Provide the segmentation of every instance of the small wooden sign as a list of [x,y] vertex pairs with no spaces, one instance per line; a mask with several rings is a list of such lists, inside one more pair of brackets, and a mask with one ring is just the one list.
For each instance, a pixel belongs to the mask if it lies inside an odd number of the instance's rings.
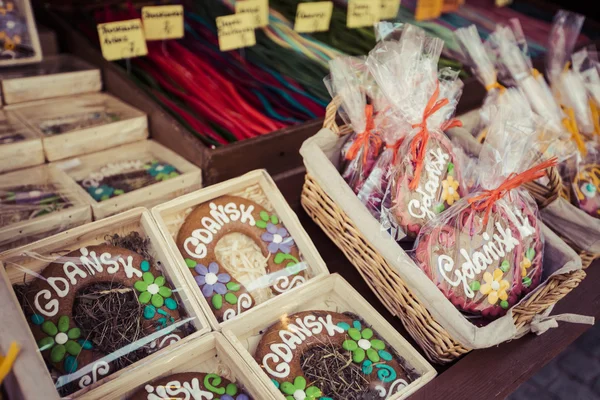
[[347,14],[347,28],[356,28],[372,26],[379,21],[379,16],[381,9],[381,4],[380,0],[349,0]]
[[443,6],[443,0],[417,0],[417,6],[415,12],[415,20],[419,21],[437,18],[441,15]]
[[217,17],[216,22],[218,33],[219,46],[221,51],[228,51],[241,48],[254,46],[256,44],[255,29],[255,17],[251,14],[243,13],[241,14],[234,14],[225,16]]
[[300,3],[298,4],[294,29],[298,32],[302,33],[321,32],[329,30],[333,9],[333,1],[320,1],[322,2]]
[[237,1],[235,5],[235,9],[237,14],[246,13],[252,14],[255,22],[255,27],[258,28],[267,26],[269,22],[269,9],[268,0],[246,0],[242,1]]
[[385,19],[395,19],[399,11],[401,0],[380,0],[381,2],[380,15],[380,19],[384,20]]
[[167,5],[163,6],[148,6],[142,8],[142,18],[146,40],[150,41],[155,40],[160,40],[175,39],[184,37],[184,11],[182,5]]
[[140,18],[130,20],[99,24],[97,26],[102,52],[105,59],[109,61],[144,56],[148,53],[142,24]]

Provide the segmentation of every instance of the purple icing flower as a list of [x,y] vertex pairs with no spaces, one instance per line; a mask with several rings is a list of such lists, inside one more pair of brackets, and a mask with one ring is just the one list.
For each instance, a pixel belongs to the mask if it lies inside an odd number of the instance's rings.
[[249,398],[246,394],[240,393],[235,398],[232,396],[226,394],[220,397],[221,400],[249,400]]
[[261,237],[264,242],[269,242],[268,249],[269,252],[274,254],[280,251],[285,254],[289,254],[294,243],[293,239],[285,228],[276,228],[278,227],[270,222],[267,226],[267,232],[263,233]]
[[226,273],[219,274],[219,265],[215,262],[211,262],[208,267],[201,264],[197,264],[194,269],[199,275],[195,277],[196,282],[202,289],[203,295],[207,298],[211,296],[215,292],[222,295],[226,293],[227,289],[224,283],[228,283],[231,279],[230,275]]

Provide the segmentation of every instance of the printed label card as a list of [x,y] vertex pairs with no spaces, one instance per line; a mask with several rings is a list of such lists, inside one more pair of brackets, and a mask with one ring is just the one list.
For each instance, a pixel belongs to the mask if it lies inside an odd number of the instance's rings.
[[102,52],[105,59],[109,61],[144,56],[148,53],[141,19],[137,19],[100,24],[97,26]]

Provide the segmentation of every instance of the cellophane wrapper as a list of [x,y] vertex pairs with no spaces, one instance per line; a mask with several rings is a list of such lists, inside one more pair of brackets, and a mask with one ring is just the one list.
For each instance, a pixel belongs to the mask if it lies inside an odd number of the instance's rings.
[[[454,33],[462,51],[463,57],[467,62],[473,73],[486,89],[497,83],[497,74],[495,66],[479,36],[477,29],[475,25],[457,29]],[[477,136],[489,123],[491,119],[492,108],[501,94],[497,87],[488,90],[482,106],[479,111],[480,115],[480,123],[474,129],[472,133]]]
[[446,212],[438,216],[423,227],[415,244],[413,256],[419,266],[453,304],[463,312],[491,319],[504,315],[506,311],[540,283],[542,275],[542,262],[544,241],[536,203],[523,187],[513,188],[486,208],[478,208],[485,190],[495,190],[508,178],[524,171],[545,159],[544,151],[557,136],[539,136],[540,127],[506,107],[501,107],[494,118],[479,157],[479,180],[480,190],[461,200]]
[[572,60],[573,70],[581,75],[581,77],[589,94],[598,106],[600,103],[600,65],[595,47],[584,48],[572,54]]
[[559,10],[554,18],[548,41],[548,50],[546,54],[546,74],[550,82],[554,85],[555,81],[563,71],[570,59],[581,30],[585,17],[582,15],[564,10]]
[[356,192],[368,175],[380,152],[380,148],[376,136],[369,136],[369,141],[361,145],[357,152],[350,156],[350,150],[367,128],[368,123],[366,109],[369,103],[368,95],[369,77],[363,58],[351,57],[340,57],[330,61],[330,76],[324,81],[332,97],[340,102],[338,113],[345,123],[352,126],[354,131],[342,150],[342,155],[346,161],[343,166],[342,176],[352,189]]
[[536,78],[532,73],[531,62],[527,55],[523,53],[518,44],[513,31],[507,26],[499,25],[494,33],[492,37],[498,50],[500,60],[512,77],[516,83],[524,92],[533,110],[552,124],[554,130],[559,130],[561,125],[562,113],[558,105],[555,100],[549,87],[541,74]]

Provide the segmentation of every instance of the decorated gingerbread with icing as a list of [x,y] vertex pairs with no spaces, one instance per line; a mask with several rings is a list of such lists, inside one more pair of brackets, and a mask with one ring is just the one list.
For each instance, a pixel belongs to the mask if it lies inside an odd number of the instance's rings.
[[540,223],[535,214],[535,208],[516,194],[512,203],[501,201],[495,203],[486,219],[485,212],[474,210],[468,206],[446,220],[436,224],[427,225],[421,233],[416,247],[415,258],[422,270],[433,280],[448,299],[460,310],[493,318],[503,315],[525,295],[540,283],[542,275],[542,262],[543,244]]
[[101,168],[91,173],[78,183],[87,191],[89,195],[99,202],[115,197],[152,184],[170,179],[179,176],[179,173],[175,167],[169,164],[163,163],[157,161],[145,162],[138,160],[130,160],[106,164]]
[[209,373],[191,372],[189,373],[180,373],[167,376],[153,381],[145,385],[128,398],[131,400],[167,400],[171,399],[194,400],[208,400],[212,399],[229,400],[252,400],[252,398],[246,394],[234,383],[214,373]]
[[[25,300],[32,313],[29,317],[30,326],[44,358],[58,370],[65,374],[74,374],[80,387],[85,387],[113,371],[113,361],[118,361],[118,357],[110,356],[92,340],[87,339],[94,336],[94,332],[87,332],[76,324],[73,311],[76,303],[80,301],[79,294],[92,285],[105,283],[122,291],[134,292],[138,302],[144,305],[138,319],[141,338],[153,334],[180,319],[179,307],[165,278],[150,262],[137,253],[127,249],[104,244],[80,248],[65,255],[48,265],[28,287]],[[174,334],[175,339],[168,337],[158,345],[145,341],[149,346],[148,353],[155,351],[162,347],[165,341],[169,343],[180,339]],[[145,343],[139,343],[134,350],[139,349]]]
[[[460,172],[455,161],[455,156],[450,142],[440,132],[430,132],[425,146],[423,166],[418,167],[416,162],[410,154],[401,162],[395,176],[395,186],[391,187],[392,193],[392,209],[397,223],[410,238],[416,237],[423,225],[450,207],[464,195],[464,191]],[[417,169],[421,170],[417,174]]]
[[[324,311],[307,311],[285,316],[265,331],[257,347],[254,357],[264,371],[288,400],[304,399],[321,400],[340,400],[350,398],[387,398],[409,384],[413,379],[412,372],[402,365],[404,361],[396,356],[394,351],[368,326],[355,315]],[[329,382],[341,379],[344,383],[341,388],[337,385],[330,385]],[[343,369],[347,375],[335,377],[327,374],[341,374]],[[339,362],[337,366],[327,364]]]
[[582,168],[573,181],[573,188],[578,206],[581,209],[593,217],[600,218],[600,165],[596,164],[588,164]]
[[287,291],[305,282],[304,272],[300,270],[300,256],[294,241],[277,216],[269,213],[256,203],[240,197],[230,196],[223,196],[197,206],[188,216],[177,235],[177,245],[196,281],[202,294],[206,298],[219,322],[230,319],[255,305],[255,301],[247,288],[228,272],[226,265],[221,265],[215,254],[215,246],[220,239],[229,233],[241,233],[252,239],[267,259],[266,276],[263,286],[270,286],[273,294],[277,295]]

